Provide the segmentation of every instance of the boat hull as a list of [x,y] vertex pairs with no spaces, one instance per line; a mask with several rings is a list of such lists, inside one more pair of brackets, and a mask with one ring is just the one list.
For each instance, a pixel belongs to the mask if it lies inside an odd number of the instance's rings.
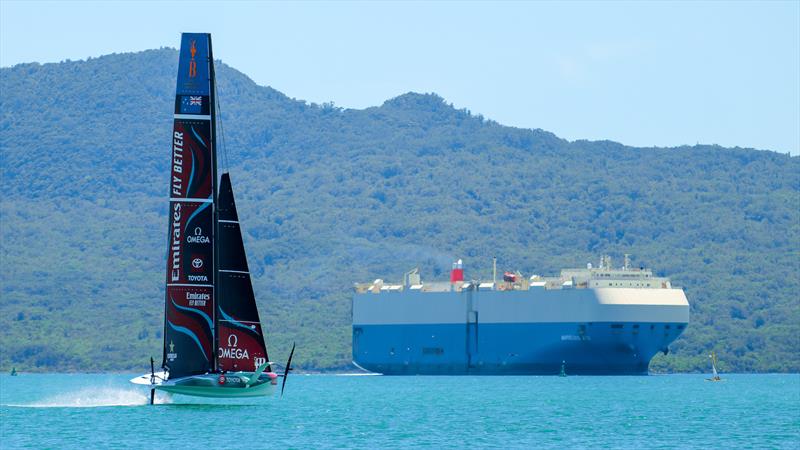
[[355,363],[366,370],[387,375],[504,375],[559,374],[563,363],[567,374],[604,375],[643,375],[648,373],[649,362],[656,353],[668,351],[668,345],[682,333],[685,323],[593,323],[588,325],[577,323],[527,323],[523,324],[481,324],[475,334],[463,324],[387,325],[363,325],[354,327],[353,340],[353,355]]
[[657,352],[668,352],[668,346],[683,332],[689,321],[689,305],[681,289],[650,289],[604,288],[600,289],[532,289],[524,291],[478,291],[356,293],[353,300],[353,362],[367,370],[388,375],[430,374],[435,375],[483,374],[488,375],[559,374],[563,363],[567,374],[612,375],[647,374],[650,360]]
[[[255,397],[271,395],[277,383],[277,375],[271,372],[262,374],[258,379],[248,385],[254,373],[242,372],[227,374],[209,374],[190,376],[164,381],[157,379],[155,384],[148,385],[157,390],[175,394],[203,397],[230,398]],[[146,374],[131,380],[133,384],[143,384],[144,379],[150,380],[150,375]]]
[[201,397],[226,398],[258,397],[271,395],[274,390],[274,386],[269,383],[263,383],[247,387],[240,387],[232,388],[208,386],[192,386],[170,385],[160,385],[154,386],[156,390],[177,394]]

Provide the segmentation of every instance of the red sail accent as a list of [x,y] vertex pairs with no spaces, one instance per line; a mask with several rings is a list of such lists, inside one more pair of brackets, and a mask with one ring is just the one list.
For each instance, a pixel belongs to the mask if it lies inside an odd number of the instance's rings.
[[173,133],[170,190],[170,198],[211,199],[213,174],[210,137],[211,133],[210,120],[198,120],[182,118],[174,120]]
[[234,322],[221,319],[218,323],[218,331],[219,335],[217,353],[218,369],[226,371],[255,371],[259,366],[267,361],[267,354],[264,343],[261,325],[253,322]]
[[[173,363],[181,358],[181,347],[188,347],[189,354],[193,354],[199,351],[203,357],[203,361],[207,363],[213,361],[213,290],[209,287],[175,286],[167,286],[167,315],[168,319],[167,328],[171,330],[172,339],[167,344],[168,349],[166,357],[167,362]],[[175,338],[180,338],[176,344]]]

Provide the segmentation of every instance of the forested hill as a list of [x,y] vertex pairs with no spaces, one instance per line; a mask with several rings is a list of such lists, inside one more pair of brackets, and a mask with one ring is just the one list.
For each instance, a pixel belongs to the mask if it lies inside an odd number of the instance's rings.
[[[691,304],[691,324],[667,357],[658,356],[650,367],[655,370],[707,371],[707,352],[716,349],[724,371],[800,371],[800,158],[767,151],[709,146],[670,148],[633,148],[612,142],[566,141],[546,131],[511,128],[455,108],[435,94],[408,93],[361,111],[297,101],[271,88],[259,86],[234,69],[218,63],[218,81],[226,146],[251,269],[273,360],[283,360],[293,339],[299,343],[295,361],[305,369],[344,368],[350,363],[350,299],[353,282],[377,279],[400,280],[403,272],[419,264],[424,279],[445,278],[452,260],[463,257],[468,278],[491,277],[491,258],[496,254],[501,269],[546,274],[596,261],[600,254],[632,253],[635,265],[646,265],[684,287]],[[161,354],[169,157],[177,51],[164,49],[53,64],[26,64],[0,69],[0,139],[2,143],[0,361],[1,370],[144,370],[150,356]]]

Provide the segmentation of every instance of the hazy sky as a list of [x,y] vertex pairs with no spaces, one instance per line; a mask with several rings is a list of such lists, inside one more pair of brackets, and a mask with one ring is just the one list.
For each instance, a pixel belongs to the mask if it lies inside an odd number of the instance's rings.
[[212,32],[215,56],[261,84],[272,86],[291,97],[319,103],[330,101],[341,107],[364,108],[409,91],[436,92],[455,105],[507,125],[548,130],[566,139],[608,139],[639,146],[706,143],[800,153],[800,1],[771,2],[653,3],[635,2],[390,3],[159,2],[47,2],[0,0],[0,65],[6,67],[23,62],[54,62],[162,47],[178,47],[180,31]]

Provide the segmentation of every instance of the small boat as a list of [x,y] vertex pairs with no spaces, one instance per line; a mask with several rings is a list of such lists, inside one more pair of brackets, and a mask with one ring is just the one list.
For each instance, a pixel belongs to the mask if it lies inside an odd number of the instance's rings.
[[720,377],[716,368],[717,360],[715,353],[716,352],[709,353],[709,357],[711,361],[712,367],[712,376],[711,378],[707,378],[706,381],[723,381]]
[[253,397],[271,394],[279,378],[283,377],[282,394],[291,365],[294,344],[282,375],[275,373],[269,360],[244,248],[230,175],[225,171],[219,178],[217,172],[215,75],[210,34],[183,32],[179,60],[173,127],[171,137],[169,223],[166,276],[164,337],[161,370],[157,372],[152,357],[150,373],[131,379],[132,383],[149,386],[152,405],[156,390],[185,395],[208,397]]

